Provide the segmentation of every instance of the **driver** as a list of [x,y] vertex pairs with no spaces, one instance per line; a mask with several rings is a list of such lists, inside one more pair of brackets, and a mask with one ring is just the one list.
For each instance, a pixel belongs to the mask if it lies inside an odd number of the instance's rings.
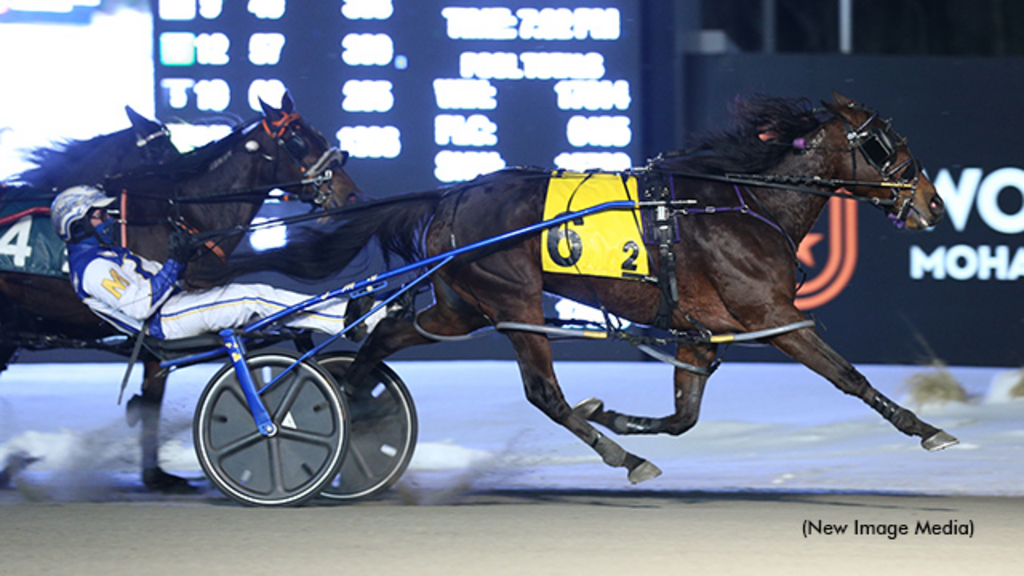
[[[59,237],[67,243],[71,280],[78,296],[92,311],[124,332],[131,334],[144,330],[150,337],[179,339],[243,326],[310,298],[306,295],[259,284],[233,284],[195,291],[184,291],[178,287],[178,281],[195,249],[186,234],[176,233],[169,238],[169,258],[164,264],[144,258],[116,245],[117,223],[107,212],[114,199],[93,186],[77,186],[65,190],[56,197],[51,208],[51,219]],[[290,317],[284,324],[289,327],[335,334],[343,330],[349,320],[355,320],[364,315],[374,304],[371,298],[360,298],[351,302],[334,299],[306,309]],[[346,335],[358,340],[387,314],[383,308],[365,320],[365,324],[349,331]]]

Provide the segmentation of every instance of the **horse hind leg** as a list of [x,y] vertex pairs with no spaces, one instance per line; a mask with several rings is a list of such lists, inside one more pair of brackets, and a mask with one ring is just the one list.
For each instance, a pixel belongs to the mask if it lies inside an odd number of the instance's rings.
[[[461,305],[457,300],[453,301],[442,296],[438,298],[437,302],[416,314],[415,319],[403,318],[386,318],[377,325],[359,349],[356,359],[345,376],[349,384],[357,386],[368,376],[377,364],[394,353],[409,347],[433,343],[449,338],[456,338],[488,325],[487,320],[474,309]],[[431,338],[430,335],[436,335],[442,339]],[[435,292],[441,294],[441,289]]]
[[508,335],[515,350],[528,401],[557,423],[566,428],[594,450],[608,466],[627,468],[629,482],[636,484],[658,476],[663,472],[656,466],[647,460],[626,451],[619,445],[598,431],[568,405],[554,375],[552,350],[546,336],[511,331]]
[[675,367],[674,378],[675,412],[669,416],[657,418],[628,415],[604,408],[604,403],[596,398],[590,398],[579,403],[573,409],[576,414],[590,421],[598,423],[619,435],[642,434],[668,434],[678,436],[690,430],[697,423],[706,382],[709,375],[704,370],[709,371],[717,351],[717,346],[678,346],[676,360],[683,364],[701,369],[701,373],[679,366]]

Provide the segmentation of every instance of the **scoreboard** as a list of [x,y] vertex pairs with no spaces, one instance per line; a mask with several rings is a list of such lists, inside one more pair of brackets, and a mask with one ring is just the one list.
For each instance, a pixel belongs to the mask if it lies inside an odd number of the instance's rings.
[[346,169],[368,194],[376,196],[426,189],[475,177],[508,166],[578,169],[628,169],[640,159],[640,0],[315,0],[153,0],[156,108],[158,118],[172,126],[177,138],[196,145],[222,134],[230,125],[257,115],[259,97],[276,106],[285,88],[292,94],[299,112],[352,157]]

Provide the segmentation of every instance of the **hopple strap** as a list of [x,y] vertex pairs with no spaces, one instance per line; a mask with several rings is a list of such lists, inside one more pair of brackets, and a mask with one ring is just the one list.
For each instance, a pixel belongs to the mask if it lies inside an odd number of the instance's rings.
[[664,203],[653,208],[649,236],[650,240],[657,244],[659,262],[657,278],[661,296],[659,307],[652,325],[661,330],[667,330],[671,327],[673,311],[678,307],[678,289],[676,275],[676,261],[673,247],[676,240],[675,219],[674,214],[669,205],[674,195],[672,189],[672,176],[667,175],[668,185],[661,179],[650,178],[645,181],[643,192],[644,201],[659,201]]

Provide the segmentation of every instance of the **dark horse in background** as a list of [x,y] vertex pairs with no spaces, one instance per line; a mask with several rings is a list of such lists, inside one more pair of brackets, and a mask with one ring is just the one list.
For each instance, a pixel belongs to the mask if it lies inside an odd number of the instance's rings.
[[[801,324],[807,318],[794,304],[797,287],[796,249],[838,187],[844,196],[877,201],[897,223],[911,230],[932,227],[943,215],[944,205],[905,143],[876,113],[838,94],[822,111],[814,111],[805,100],[755,98],[737,103],[735,129],[706,139],[693,151],[662,156],[640,171],[695,205],[673,209],[680,237],[669,248],[674,254],[678,301],[666,323],[674,335],[751,332]],[[452,336],[507,322],[543,325],[542,293],[548,292],[579,301],[640,324],[655,325],[662,298],[661,258],[650,258],[656,282],[545,273],[541,267],[542,244],[539,235],[529,235],[460,256],[432,276],[435,302],[412,319],[383,320],[363,345],[346,379],[357,384],[379,361],[404,348],[433,341],[428,335]],[[292,275],[310,277],[326,269],[340,270],[367,241],[376,238],[387,253],[412,261],[541,222],[550,172],[508,169],[446,190],[408,195],[354,208],[333,235],[286,246],[278,255],[264,254],[261,263]],[[591,447],[611,466],[627,468],[630,481],[639,482],[661,474],[655,465],[625,450],[594,428],[593,421],[619,434],[681,434],[695,426],[706,382],[716,362],[718,344],[713,340],[678,338],[674,378],[675,412],[665,417],[640,417],[613,412],[595,398],[570,407],[554,375],[552,348],[546,335],[516,328],[504,332],[513,344],[528,400]],[[882,395],[811,327],[803,327],[762,339],[831,381],[840,390],[861,399],[904,434],[920,437],[924,448],[937,451],[958,441]]]
[[[63,179],[55,187],[58,191],[74,184],[100,184],[110,195],[125,195],[125,243],[133,252],[158,261],[166,260],[168,235],[177,229],[195,232],[230,229],[244,231],[271,191],[277,188],[322,207],[336,207],[358,198],[361,191],[342,169],[346,157],[295,111],[292,99],[286,93],[280,109],[264,104],[262,117],[237,127],[227,136],[164,164],[143,166],[125,172],[108,172],[106,177]],[[0,285],[9,302],[25,308],[58,334],[94,341],[118,333],[81,304],[67,280],[21,276]],[[141,396],[131,403],[142,423],[143,482],[151,489],[169,491],[189,490],[186,481],[164,472],[158,467],[158,437],[160,409],[167,379],[155,358],[143,356],[145,371]],[[237,246],[244,234],[226,234],[200,248],[190,269],[219,265]]]

